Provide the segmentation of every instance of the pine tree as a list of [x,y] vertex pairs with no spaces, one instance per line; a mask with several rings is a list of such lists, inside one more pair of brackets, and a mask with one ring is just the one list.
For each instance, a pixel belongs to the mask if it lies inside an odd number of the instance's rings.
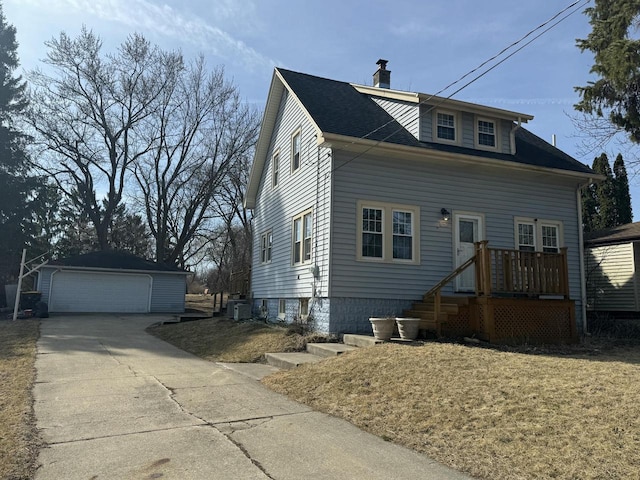
[[610,228],[617,225],[617,220],[615,192],[613,174],[608,159],[607,155],[604,153],[595,158],[592,169],[597,173],[604,175],[606,178],[595,185],[595,199],[597,207],[597,214],[594,219],[592,226],[594,230],[598,230]]
[[613,166],[616,213],[617,213],[616,224],[621,225],[631,223],[633,218],[630,193],[627,173],[622,154],[618,154]]

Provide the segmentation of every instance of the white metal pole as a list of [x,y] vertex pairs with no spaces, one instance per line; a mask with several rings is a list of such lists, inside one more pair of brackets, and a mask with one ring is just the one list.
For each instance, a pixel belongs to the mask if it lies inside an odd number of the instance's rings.
[[18,282],[16,296],[14,306],[13,321],[17,320],[17,315],[19,306],[20,298],[20,294],[22,285],[23,273],[25,264],[26,256],[26,249],[23,249],[21,262],[20,269],[20,273],[18,278]]

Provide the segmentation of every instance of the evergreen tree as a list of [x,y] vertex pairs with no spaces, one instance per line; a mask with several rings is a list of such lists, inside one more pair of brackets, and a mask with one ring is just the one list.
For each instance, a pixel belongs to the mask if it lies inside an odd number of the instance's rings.
[[621,225],[631,223],[633,219],[630,193],[627,173],[622,154],[618,154],[613,166],[615,198],[617,218],[616,219],[616,224]]
[[582,192],[582,223],[584,232],[590,232],[596,230],[595,226],[598,214],[598,206],[596,196],[596,184],[589,184]]
[[592,225],[594,230],[599,230],[613,227],[617,225],[617,218],[615,196],[615,191],[613,174],[609,163],[607,155],[604,153],[595,158],[592,169],[597,173],[604,175],[607,178],[595,185],[595,199],[597,203],[597,212]]

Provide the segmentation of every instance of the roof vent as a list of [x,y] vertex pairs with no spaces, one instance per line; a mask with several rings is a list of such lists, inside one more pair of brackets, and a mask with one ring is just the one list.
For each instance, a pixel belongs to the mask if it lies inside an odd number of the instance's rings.
[[379,69],[374,73],[373,77],[373,81],[374,87],[390,89],[390,71],[385,68],[389,60],[379,59],[375,64],[379,65]]

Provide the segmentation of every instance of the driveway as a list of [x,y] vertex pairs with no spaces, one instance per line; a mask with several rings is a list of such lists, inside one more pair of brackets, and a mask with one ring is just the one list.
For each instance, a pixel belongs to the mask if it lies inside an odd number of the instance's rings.
[[426,457],[368,434],[341,420],[309,409],[263,387],[256,379],[272,370],[266,366],[216,364],[199,359],[145,333],[145,327],[164,318],[156,315],[88,315],[51,318],[42,322],[36,365],[37,381],[34,389],[36,418],[46,446],[41,450],[36,480],[167,479],[421,479],[462,479],[468,477],[440,465]]

